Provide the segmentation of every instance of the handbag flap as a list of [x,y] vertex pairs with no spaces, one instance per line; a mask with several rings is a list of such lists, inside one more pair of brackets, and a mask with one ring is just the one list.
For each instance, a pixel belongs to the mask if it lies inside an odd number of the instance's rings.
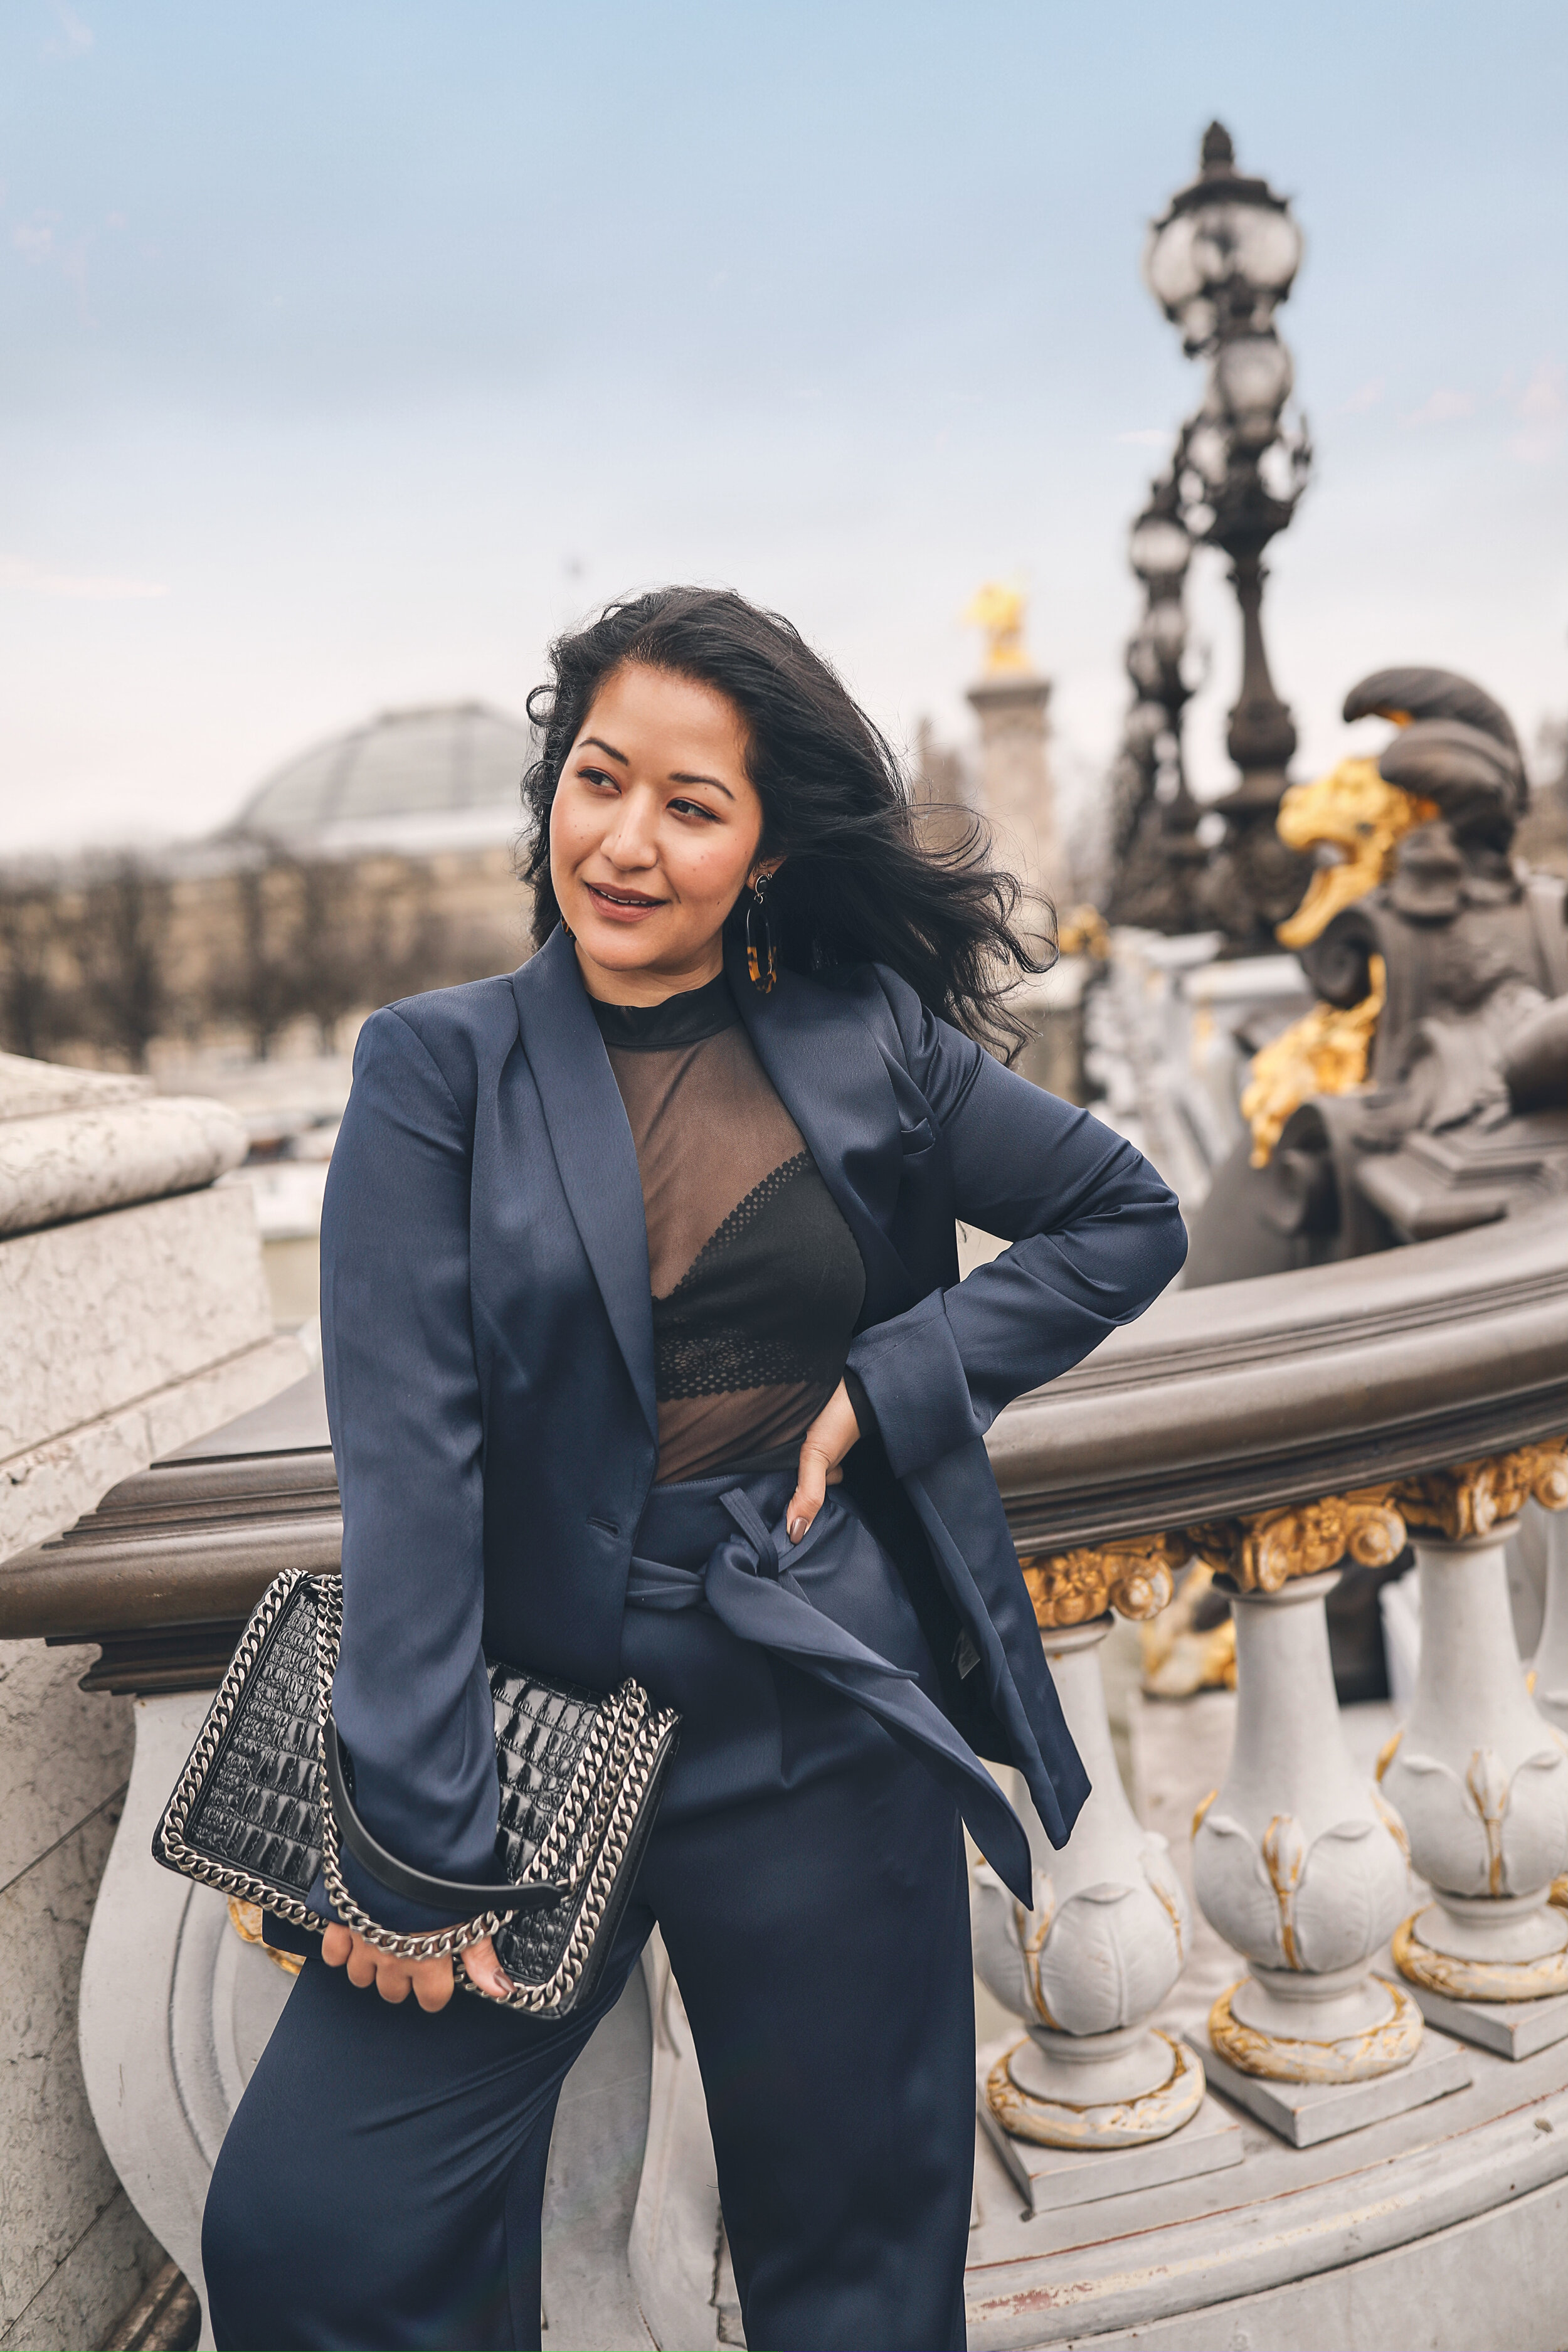
[[[165,1837],[172,1828],[194,1852],[226,1869],[244,1874],[302,1901],[321,1868],[321,1793],[320,1727],[316,1658],[317,1612],[313,1580],[302,1576],[294,1582],[262,1637],[254,1664],[230,1697],[227,1682],[217,1696],[192,1759],[200,1775],[182,1828],[174,1820],[184,1782],[160,1827]],[[202,1746],[216,1732],[216,1748],[204,1770],[198,1765]]]

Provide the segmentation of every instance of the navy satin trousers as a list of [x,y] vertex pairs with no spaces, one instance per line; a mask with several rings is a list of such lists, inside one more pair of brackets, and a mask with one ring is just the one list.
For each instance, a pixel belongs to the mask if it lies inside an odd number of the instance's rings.
[[[653,1923],[659,1925],[690,2021],[712,2127],[722,2210],[752,2352],[918,2352],[961,2346],[973,2142],[973,2020],[961,1760],[925,1751],[920,1732],[851,1696],[853,1668],[764,1649],[732,1631],[719,1579],[734,1569],[737,1526],[725,1478],[656,1489],[639,1532],[622,1665],[683,1714],[682,1740],[636,1891],[595,2004],[560,2025],[519,2018],[460,1992],[435,2017],[353,1989],[343,1973],[308,1960],[229,2129],[207,2198],[203,2259],[218,2347],[536,2347],[540,2341],[541,2205],[554,2108],[566,2072],[622,1990]],[[936,1696],[930,1654],[894,1565],[837,1491],[801,1552],[797,1593],[881,1663],[867,1674],[879,1685]],[[752,1509],[775,1532],[794,1476],[778,1472],[744,1482]],[[705,1605],[693,1579],[729,1545]]]

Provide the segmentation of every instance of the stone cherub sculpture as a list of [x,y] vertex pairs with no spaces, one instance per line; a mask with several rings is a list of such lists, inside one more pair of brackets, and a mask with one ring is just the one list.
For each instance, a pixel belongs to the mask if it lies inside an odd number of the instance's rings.
[[1412,667],[1380,670],[1351,690],[1343,716],[1388,718],[1398,730],[1376,761],[1354,759],[1283,797],[1278,830],[1291,848],[1334,851],[1278,936],[1297,952],[1321,999],[1311,1013],[1258,1054],[1243,1104],[1252,1137],[1223,1167],[1194,1225],[1189,1286],[1288,1269],[1463,1229],[1568,1188],[1568,948],[1563,880],[1520,867],[1510,848],[1529,793],[1518,741],[1506,712],[1481,688],[1448,671]]

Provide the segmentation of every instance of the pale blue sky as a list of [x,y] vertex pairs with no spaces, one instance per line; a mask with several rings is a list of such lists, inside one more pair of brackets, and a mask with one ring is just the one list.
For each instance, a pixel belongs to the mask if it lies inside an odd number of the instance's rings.
[[[1568,16],[1561,0],[1223,5],[917,0],[5,0],[0,7],[1,619],[0,848],[195,830],[219,821],[275,760],[378,707],[475,694],[519,709],[552,629],[616,591],[673,576],[727,581],[792,614],[895,734],[927,711],[957,736],[977,648],[956,617],[982,578],[1026,576],[1035,655],[1055,681],[1060,764],[1079,790],[1113,747],[1125,695],[1119,652],[1135,609],[1123,535],[1159,448],[1200,387],[1137,277],[1143,222],[1190,173],[1209,116],[1229,123],[1244,163],[1296,197],[1309,257],[1283,320],[1319,451],[1318,478],[1274,562],[1270,650],[1311,772],[1342,750],[1336,706],[1355,676],[1395,659],[1447,661],[1500,692],[1525,732],[1568,704]],[[1215,672],[1193,722],[1194,766],[1217,790],[1236,655],[1229,598],[1212,579],[1196,599]]]

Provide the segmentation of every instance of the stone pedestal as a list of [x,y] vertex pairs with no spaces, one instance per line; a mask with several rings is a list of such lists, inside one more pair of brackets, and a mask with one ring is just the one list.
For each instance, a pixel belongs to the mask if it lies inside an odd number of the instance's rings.
[[[977,2053],[978,2113],[988,2139],[1026,2199],[1028,2211],[1041,2213],[1158,2189],[1242,2162],[1243,2130],[1216,2100],[1206,2096],[1182,2128],[1161,2138],[1131,2142],[1119,2147],[1047,2145],[1015,2136],[999,2118],[987,2089],[997,2074],[1010,2072],[1035,2046],[1026,2036],[1023,2042],[990,2043]],[[1187,2067],[1201,2070],[1203,2062],[1194,2050],[1179,2051]]]
[[[982,787],[985,810],[996,830],[998,856],[1030,890],[1056,901],[1065,892],[1068,881],[1057,828],[1052,785],[1047,756],[1046,711],[1051,687],[1047,679],[1023,673],[987,677],[969,690],[967,698],[977,714],[981,733]],[[1019,910],[1022,929],[1036,929],[1027,905]]]
[[1111,1742],[1097,1652],[1111,1623],[1104,1615],[1087,1623],[1047,1629],[1041,1635],[1066,1717],[1093,1786],[1067,1848],[1053,1853],[1030,1814],[1036,1864],[1034,1908],[1026,1914],[985,1864],[974,1874],[975,1965],[982,1980],[1029,2029],[985,2070],[982,2102],[991,2121],[1009,2136],[1041,2147],[1106,2152],[1162,2141],[1191,2122],[1204,2103],[1202,2064],[1150,2021],[1176,1981],[1185,1953],[1189,1923],[1186,1903],[1162,1837],[1141,1829],[1123,1793]]
[[1435,1900],[1404,1922],[1394,1940],[1394,1961],[1413,1985],[1444,1998],[1454,2030],[1463,2032],[1464,2003],[1523,2001],[1568,1994],[1568,1916],[1549,1903],[1553,1881],[1568,1865],[1568,1749],[1532,1703],[1514,1643],[1503,1546],[1512,1523],[1503,1522],[1484,1533],[1450,1540],[1422,1533],[1416,1538],[1423,1643],[1411,1717],[1385,1768],[1383,1786],[1406,1822],[1414,1866],[1433,1889]]
[[[1401,1823],[1350,1758],[1334,1695],[1324,1604],[1337,1570],[1235,1596],[1238,1705],[1236,1745],[1226,1780],[1205,1807],[1194,1838],[1194,1868],[1198,1902],[1211,1923],[1251,1963],[1250,1973],[1216,2000],[1209,2019],[1209,2043],[1228,2068],[1227,2086],[1252,2082],[1346,2088],[1405,2071],[1422,2046],[1422,2016],[1407,1993],[1370,1969],[1407,1900],[1407,1869]],[[1319,2138],[1370,2120],[1365,2100],[1348,2096],[1318,2102]],[[1374,2105],[1382,2116],[1432,2095],[1411,2082],[1403,2094],[1391,2084]],[[1272,2092],[1246,2102],[1279,2129]]]

